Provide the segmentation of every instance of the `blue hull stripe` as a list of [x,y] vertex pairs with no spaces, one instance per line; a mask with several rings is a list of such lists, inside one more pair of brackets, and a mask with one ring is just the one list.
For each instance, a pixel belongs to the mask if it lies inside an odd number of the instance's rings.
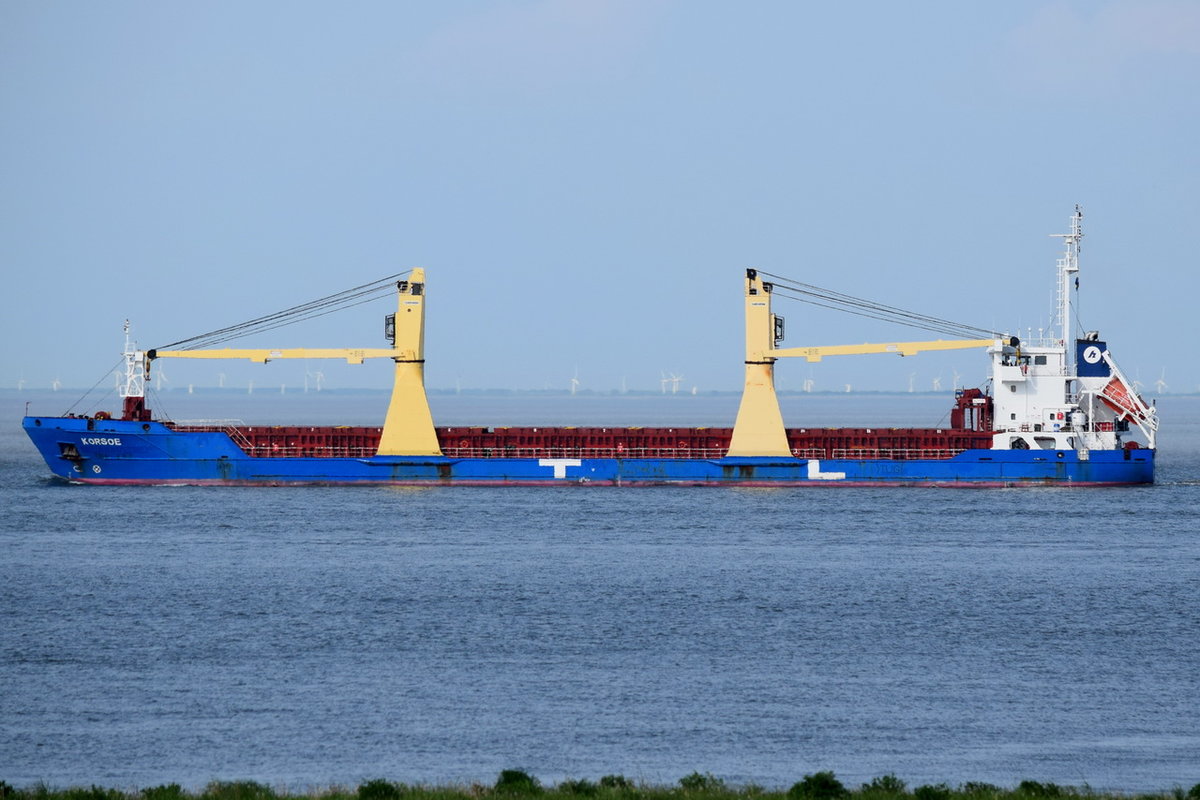
[[885,460],[754,458],[689,459],[529,458],[458,459],[445,457],[295,458],[248,458],[224,432],[175,432],[160,423],[27,416],[23,426],[55,475],[70,481],[100,484],[262,485],[332,484],[391,485],[628,485],[849,486],[920,485],[925,486],[1120,485],[1153,483],[1154,450],[1092,451],[1086,460],[1073,451],[969,450],[949,459]]

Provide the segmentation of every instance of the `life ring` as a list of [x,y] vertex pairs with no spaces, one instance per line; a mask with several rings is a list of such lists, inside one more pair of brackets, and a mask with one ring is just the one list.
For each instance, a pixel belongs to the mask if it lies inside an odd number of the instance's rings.
[[686,442],[682,440],[678,442],[678,448],[681,449],[686,449],[688,446]]
[[462,439],[459,443],[459,447],[464,449],[469,447],[469,441],[466,439]]

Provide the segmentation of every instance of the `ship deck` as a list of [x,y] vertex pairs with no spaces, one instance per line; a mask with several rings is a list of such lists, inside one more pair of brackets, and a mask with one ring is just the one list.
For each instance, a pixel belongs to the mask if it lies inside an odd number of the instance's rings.
[[[629,427],[437,427],[436,431],[443,455],[458,458],[616,458],[705,459],[725,457],[733,432],[731,428]],[[958,429],[794,428],[787,431],[789,446],[794,457],[816,459],[947,459],[967,450],[992,448],[991,432]],[[210,425],[169,425],[178,432],[224,431],[248,456],[274,458],[361,458],[375,456],[383,428],[357,427]]]

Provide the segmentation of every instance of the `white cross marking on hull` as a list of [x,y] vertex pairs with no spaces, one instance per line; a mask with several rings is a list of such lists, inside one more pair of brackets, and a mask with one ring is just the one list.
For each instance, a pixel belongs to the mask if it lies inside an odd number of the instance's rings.
[[554,479],[566,479],[566,467],[579,467],[582,463],[580,459],[539,459],[539,466],[548,466],[554,468]]

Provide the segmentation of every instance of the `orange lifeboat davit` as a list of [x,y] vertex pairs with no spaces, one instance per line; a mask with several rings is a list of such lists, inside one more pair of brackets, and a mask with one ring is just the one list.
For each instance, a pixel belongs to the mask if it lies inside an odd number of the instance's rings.
[[1130,393],[1125,383],[1118,378],[1114,376],[1099,394],[1100,399],[1124,420],[1133,420],[1144,421],[1148,418],[1143,410],[1145,406],[1138,397]]

